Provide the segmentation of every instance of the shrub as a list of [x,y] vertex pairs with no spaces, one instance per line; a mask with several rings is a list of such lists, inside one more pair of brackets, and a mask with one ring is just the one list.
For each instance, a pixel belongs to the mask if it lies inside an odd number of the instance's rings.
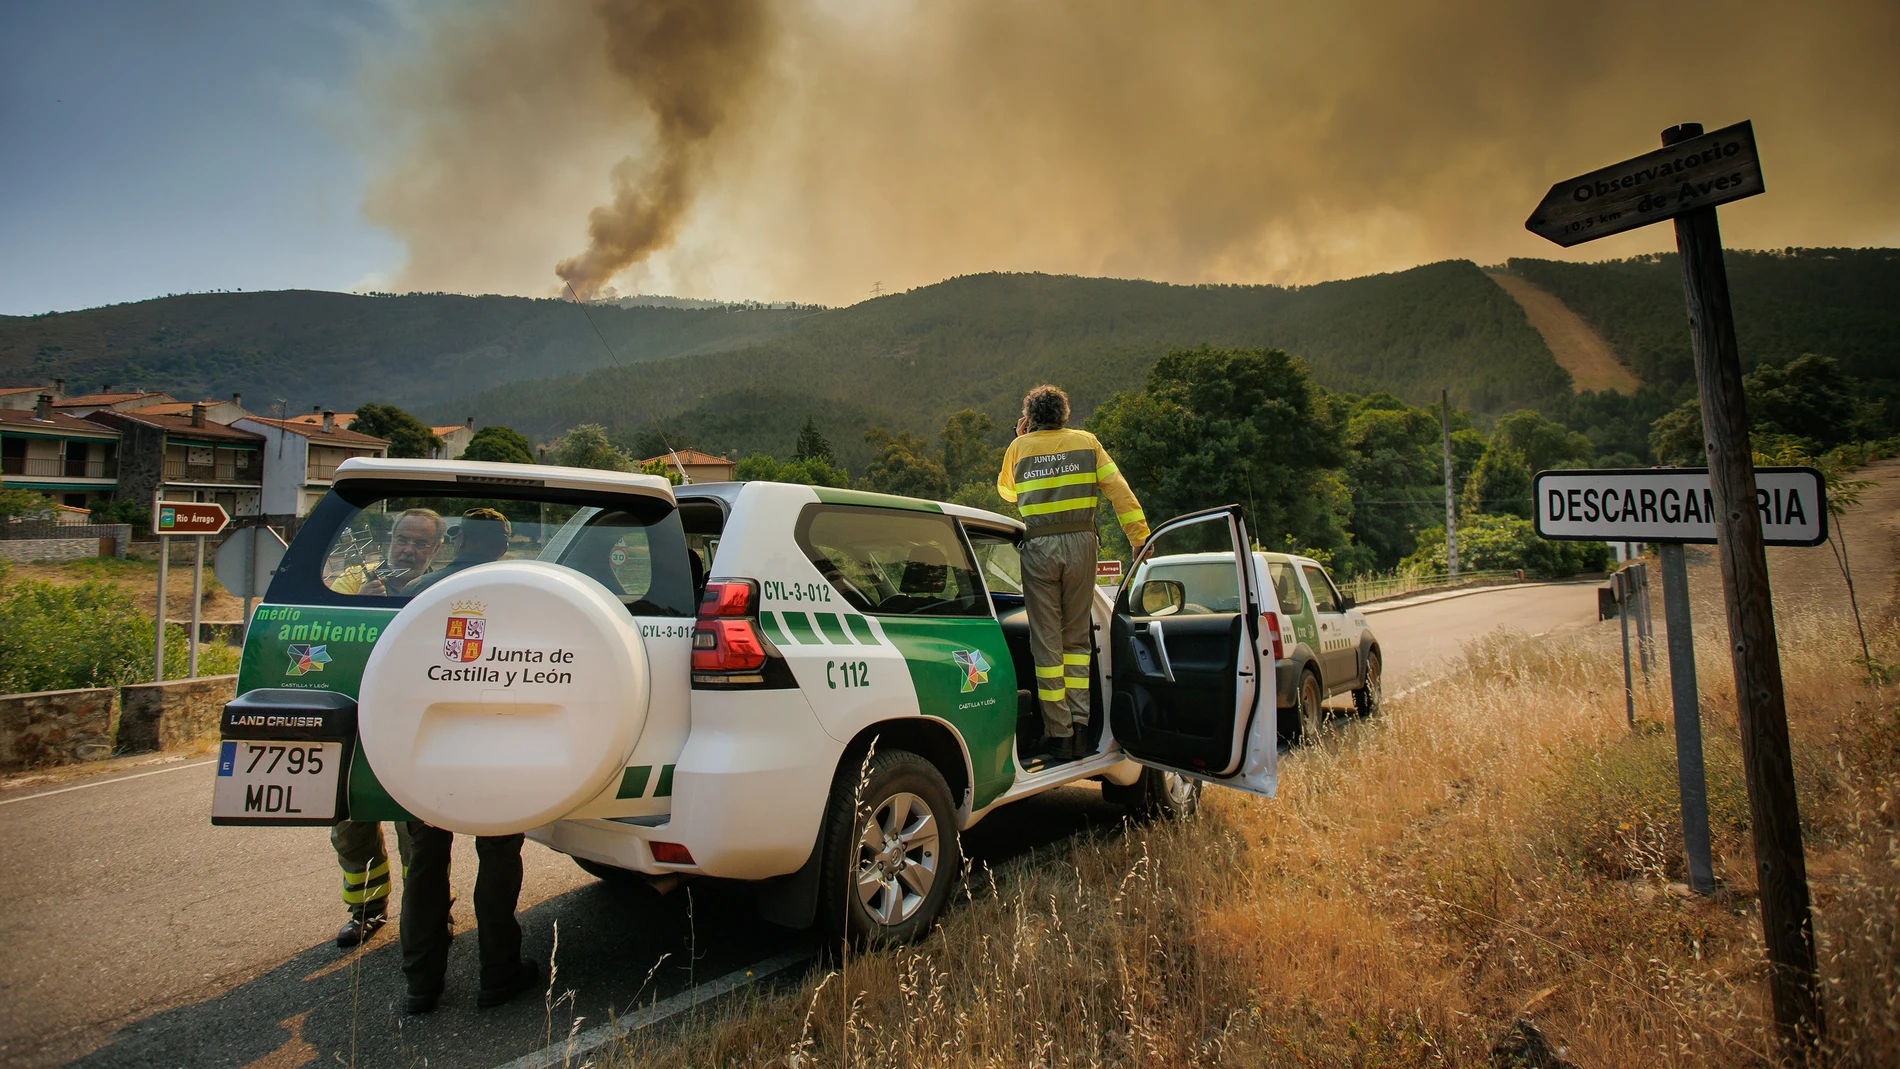
[[[150,679],[154,622],[121,587],[102,579],[89,579],[70,585],[31,580],[8,582],[0,572],[0,693],[120,686]],[[225,674],[236,670],[238,651],[218,644],[200,644],[200,674]],[[167,678],[183,678],[188,668],[187,633],[182,626],[167,627]]]

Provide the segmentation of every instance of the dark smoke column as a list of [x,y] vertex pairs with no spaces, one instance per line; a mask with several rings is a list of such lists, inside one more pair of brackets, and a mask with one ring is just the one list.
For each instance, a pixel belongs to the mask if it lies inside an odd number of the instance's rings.
[[647,159],[628,157],[614,168],[614,201],[589,213],[589,249],[556,265],[555,271],[583,299],[591,299],[612,275],[671,243],[697,192],[706,147],[744,102],[760,70],[771,30],[764,0],[601,0],[597,7],[611,70],[629,89],[634,102],[652,112],[657,127],[654,155]]

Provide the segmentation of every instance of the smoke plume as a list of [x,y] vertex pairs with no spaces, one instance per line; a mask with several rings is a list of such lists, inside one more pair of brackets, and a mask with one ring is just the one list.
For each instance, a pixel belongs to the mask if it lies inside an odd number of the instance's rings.
[[1670,229],[1656,226],[1564,252],[1522,231],[1523,220],[1552,182],[1653,148],[1666,125],[1755,120],[1768,193],[1723,209],[1724,235],[1732,246],[1900,244],[1900,208],[1887,179],[1900,165],[1900,6],[1890,0],[1645,2],[1602,0],[1586,7],[1491,0],[1420,4],[1389,0],[959,0],[950,4],[885,0],[631,0],[592,7],[522,2],[436,12],[418,25],[411,51],[369,62],[364,86],[387,123],[372,145],[367,213],[407,245],[399,288],[549,293],[548,264],[585,295],[612,285],[692,294],[842,302],[974,271],[1031,270],[1197,282],[1310,282],[1465,256],[1488,264],[1515,255],[1600,259],[1672,247]]

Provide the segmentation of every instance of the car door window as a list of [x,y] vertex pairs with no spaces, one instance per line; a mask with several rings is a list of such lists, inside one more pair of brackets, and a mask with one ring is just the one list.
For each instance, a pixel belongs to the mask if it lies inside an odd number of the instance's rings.
[[1291,565],[1284,562],[1273,561],[1268,563],[1268,571],[1275,590],[1281,612],[1290,615],[1297,615],[1305,611],[1305,598],[1296,575]]
[[794,538],[811,561],[845,600],[863,612],[879,615],[986,616],[991,614],[977,577],[976,564],[954,522],[946,516],[902,510],[846,506],[810,506],[801,517]]
[[1315,565],[1301,565],[1312,594],[1315,610],[1321,613],[1338,613],[1342,611],[1338,594],[1323,569]]

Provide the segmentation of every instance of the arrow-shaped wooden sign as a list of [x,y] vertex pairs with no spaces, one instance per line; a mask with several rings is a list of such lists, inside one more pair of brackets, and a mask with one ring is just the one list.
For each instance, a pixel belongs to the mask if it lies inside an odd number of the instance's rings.
[[1751,123],[1745,121],[1554,185],[1526,222],[1526,229],[1565,247],[1661,221],[1698,208],[1709,207],[1762,193],[1764,186]]

